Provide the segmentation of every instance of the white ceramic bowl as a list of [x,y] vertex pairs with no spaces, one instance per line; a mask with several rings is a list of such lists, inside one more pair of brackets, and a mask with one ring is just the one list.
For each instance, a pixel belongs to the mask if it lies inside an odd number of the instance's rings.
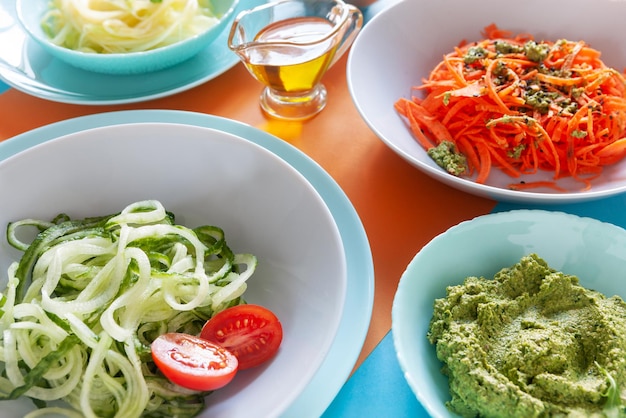
[[[0,193],[5,197],[0,214],[0,228],[4,229],[9,221],[30,217],[48,219],[61,212],[77,217],[113,213],[133,202],[146,199],[157,199],[177,216],[177,222],[189,226],[212,224],[224,229],[229,246],[236,252],[248,252],[258,256],[258,268],[249,280],[245,298],[250,302],[268,307],[280,318],[284,329],[284,339],[278,355],[266,365],[240,372],[231,384],[209,396],[203,417],[248,417],[252,407],[256,416],[280,416],[305,388],[324,360],[335,337],[342,314],[346,295],[346,257],[337,225],[323,199],[301,173],[270,151],[241,137],[213,129],[172,123],[129,123],[86,130],[47,141],[0,161]],[[0,245],[0,275],[6,285],[6,268],[21,255],[2,239]],[[32,403],[25,401],[3,406],[16,408],[16,416],[23,416]]]
[[597,290],[609,296],[617,294],[626,299],[626,280],[623,275],[626,270],[626,231],[614,225],[559,212],[536,210],[516,210],[482,216],[455,226],[432,240],[417,253],[402,276],[394,299],[392,311],[392,327],[394,342],[399,362],[410,387],[430,415],[438,418],[455,416],[446,409],[445,402],[450,400],[448,380],[441,372],[442,363],[437,359],[434,346],[429,343],[426,336],[432,316],[434,299],[445,297],[447,286],[460,284],[469,276],[492,278],[499,269],[515,264],[525,255],[534,252],[547,261],[551,267],[579,277],[581,285]]
[[53,56],[75,67],[94,72],[101,73],[122,75],[127,74],[141,74],[164,69],[173,66],[191,58],[210,45],[232,22],[237,5],[240,0],[214,0],[215,12],[220,18],[219,22],[204,32],[195,36],[167,46],[142,52],[102,54],[80,52],[59,46],[52,43],[42,29],[41,20],[48,7],[46,0],[16,0],[16,9],[19,22],[29,36],[33,39],[46,51]]
[[[480,185],[469,179],[456,177],[445,172],[432,161],[414,139],[403,121],[394,110],[393,103],[402,97],[410,97],[412,86],[419,85],[444,55],[463,40],[473,41],[480,40],[483,28],[492,23],[515,33],[531,33],[538,39],[557,40],[562,38],[585,41],[602,52],[602,59],[609,66],[621,70],[626,66],[626,45],[622,40],[626,34],[622,16],[626,15],[626,2],[607,0],[526,0],[522,6],[515,0],[405,0],[395,3],[372,18],[364,27],[351,48],[347,71],[349,88],[355,104],[363,118],[380,139],[400,156],[428,175],[448,185],[473,194],[502,201],[549,203],[563,203],[594,199],[626,191],[626,160],[606,169],[589,190],[581,191],[581,183],[572,181],[560,184],[569,191],[560,194],[550,190],[514,191],[506,187],[513,179],[503,173],[493,172],[486,184]],[[551,179],[551,174],[546,172],[536,176],[534,180]]]

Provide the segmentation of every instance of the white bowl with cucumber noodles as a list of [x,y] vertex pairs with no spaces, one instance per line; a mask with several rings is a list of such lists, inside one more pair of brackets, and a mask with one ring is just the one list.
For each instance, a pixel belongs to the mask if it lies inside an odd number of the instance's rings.
[[[270,151],[243,138],[214,129],[167,123],[131,123],[82,131],[45,142],[0,161],[0,194],[14,197],[3,201],[0,224],[7,233],[0,241],[0,271],[3,314],[0,318],[0,397],[3,416],[40,416],[44,411],[70,417],[207,416],[216,417],[280,416],[306,387],[322,363],[337,333],[346,294],[346,259],[338,227],[323,199],[302,174]],[[169,331],[198,335],[204,322],[227,306],[244,302],[270,309],[282,323],[283,339],[276,355],[258,367],[238,371],[231,383],[210,393],[185,390],[170,383],[155,366],[149,351],[151,340]]]
[[119,0],[17,0],[16,7],[19,22],[32,39],[50,55],[70,65],[89,71],[111,74],[140,74],[159,70],[179,64],[192,57],[208,46],[228,27],[234,16],[239,0],[137,0],[133,1]]

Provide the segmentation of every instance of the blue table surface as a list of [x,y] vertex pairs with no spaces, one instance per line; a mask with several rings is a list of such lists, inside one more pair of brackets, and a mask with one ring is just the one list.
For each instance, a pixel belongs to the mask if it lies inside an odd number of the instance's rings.
[[[380,11],[392,4],[400,0],[379,0],[368,6],[363,9],[364,16],[366,23],[370,19]],[[0,94],[4,92],[10,88],[10,86],[0,78]]]

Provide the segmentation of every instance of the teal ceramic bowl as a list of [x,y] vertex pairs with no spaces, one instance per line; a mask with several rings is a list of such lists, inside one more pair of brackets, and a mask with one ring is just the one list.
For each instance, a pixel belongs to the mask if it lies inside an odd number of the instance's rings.
[[516,210],[482,216],[455,226],[432,240],[417,253],[402,276],[394,299],[392,311],[392,332],[398,359],[408,384],[430,416],[438,418],[455,416],[446,408],[445,403],[450,400],[448,380],[441,372],[442,363],[437,359],[434,347],[426,337],[433,311],[434,299],[445,297],[447,286],[462,284],[467,276],[483,276],[491,279],[498,270],[515,264],[525,255],[534,252],[547,261],[550,266],[566,273],[578,276],[581,285],[601,292],[608,296],[619,295],[626,299],[626,231],[618,226],[564,213],[539,210]]
[[21,25],[31,38],[39,44],[46,52],[64,62],[75,67],[94,72],[110,74],[138,74],[161,70],[173,66],[191,58],[212,43],[232,22],[237,4],[240,0],[214,0],[213,3],[220,18],[219,22],[203,33],[179,42],[164,47],[142,52],[104,54],[88,53],[73,50],[56,45],[51,42],[41,28],[41,20],[48,8],[46,0],[16,0],[17,17]]

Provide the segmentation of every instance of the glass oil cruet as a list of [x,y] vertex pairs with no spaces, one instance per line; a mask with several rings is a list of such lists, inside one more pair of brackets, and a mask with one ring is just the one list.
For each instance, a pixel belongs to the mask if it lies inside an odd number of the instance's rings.
[[267,114],[278,119],[301,120],[313,117],[325,107],[327,99],[326,89],[321,82],[323,75],[348,49],[363,25],[363,17],[359,9],[340,0],[278,0],[241,12],[235,19],[228,38],[228,45],[239,57],[251,74],[265,86],[260,96],[260,105]]

